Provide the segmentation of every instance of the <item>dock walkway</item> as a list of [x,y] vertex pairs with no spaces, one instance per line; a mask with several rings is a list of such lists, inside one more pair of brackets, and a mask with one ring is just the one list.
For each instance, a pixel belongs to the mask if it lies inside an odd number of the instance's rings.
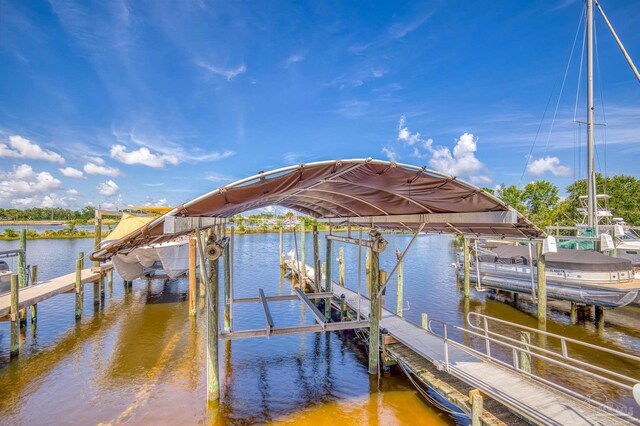
[[[76,273],[73,272],[68,274],[48,280],[42,281],[36,284],[19,289],[19,310],[28,307],[60,294],[75,290]],[[94,272],[92,268],[83,269],[81,273],[81,279],[83,284],[91,283],[100,279],[102,273],[112,268],[110,263],[102,266],[101,272]],[[0,295],[0,319],[4,319],[11,312],[11,292]]]
[[[449,344],[448,352],[449,362],[449,374],[475,387],[495,400],[503,404],[520,416],[536,424],[551,425],[621,425],[629,423],[593,406],[516,372],[475,357]],[[443,340],[424,329],[407,321],[384,308],[380,324],[397,341],[443,369],[445,364]],[[339,298],[344,293],[348,305],[354,310],[358,310],[358,293],[334,283],[331,291]],[[361,294],[360,299],[360,314],[367,319],[369,315],[369,299]]]

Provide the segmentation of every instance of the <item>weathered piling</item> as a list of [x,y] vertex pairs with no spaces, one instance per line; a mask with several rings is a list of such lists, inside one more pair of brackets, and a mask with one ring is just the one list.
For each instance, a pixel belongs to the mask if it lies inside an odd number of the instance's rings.
[[[207,368],[207,401],[212,402],[219,400],[219,376],[218,353],[218,298],[219,276],[219,262],[217,258],[216,260],[209,260],[209,272],[206,285],[207,289],[206,293],[207,307],[207,350],[206,354]],[[204,269],[204,264],[200,266]]]
[[82,271],[82,265],[83,261],[79,258],[76,262],[76,269],[75,292],[75,316],[76,320],[80,320],[82,316],[83,306],[83,289],[81,273]]
[[305,225],[304,221],[301,221],[300,226],[300,238],[301,260],[300,258],[301,263],[300,267],[302,287],[304,290],[305,281],[307,277],[306,270],[306,247],[305,236],[306,232]]
[[369,357],[368,368],[369,374],[377,374],[379,365],[379,332],[380,310],[380,298],[378,294],[380,286],[379,253],[371,250],[370,265],[371,269],[370,280],[370,288],[371,292],[370,303],[370,310],[369,345]]
[[543,246],[542,242],[536,243],[537,251],[537,301],[538,305],[537,312],[538,322],[541,324],[546,324],[547,308],[546,276],[545,267],[545,256],[543,253]]
[[578,306],[576,302],[571,302],[570,309],[570,322],[571,324],[575,324],[577,323],[578,313]]
[[196,303],[197,291],[197,274],[196,267],[197,263],[196,259],[197,243],[195,238],[191,237],[189,240],[188,252],[189,268],[188,272],[189,292],[189,313],[191,316],[195,316],[197,311]]
[[370,281],[371,273],[371,249],[367,247],[366,251],[365,262],[365,282],[367,290],[367,294],[370,295],[371,293],[370,287],[371,285]]
[[225,332],[229,332],[231,329],[231,302],[232,298],[231,289],[231,261],[230,263],[231,244],[226,244],[224,249],[223,260],[224,301],[224,328]]
[[483,404],[483,399],[481,394],[479,390],[476,389],[469,391],[469,398],[471,401],[471,426],[479,426],[482,424]]
[[15,274],[11,274],[11,298],[10,331],[10,357],[16,357],[19,353],[19,335],[20,331],[19,316],[19,291],[18,276]]
[[428,317],[427,313],[422,313],[421,316],[421,325],[423,329],[428,329]]
[[[102,220],[98,210],[95,212],[94,231],[94,252],[100,249],[102,233]],[[97,268],[100,267],[100,261],[94,261],[93,266]]]
[[396,249],[396,254],[398,262],[397,271],[397,301],[396,312],[401,318],[403,315],[403,263],[402,254],[400,249]]
[[[21,250],[18,255],[18,266],[19,288],[24,288],[27,284],[27,277],[26,254],[26,229],[21,229],[20,234],[20,248]],[[19,314],[20,318],[20,323],[21,327],[26,326],[27,316],[27,308],[21,309]]]
[[281,271],[284,271],[286,268],[284,251],[283,236],[283,229],[281,226],[279,229],[279,260]]
[[344,321],[346,317],[346,297],[343,293],[340,297],[340,315],[341,321]]
[[[31,272],[31,284],[32,286],[36,284],[38,280],[38,266],[36,265],[32,265]],[[33,304],[31,307],[31,319],[32,325],[36,323],[37,321],[37,304]]]
[[[531,373],[531,355],[522,351],[519,351],[519,366],[521,370],[527,373]],[[525,331],[520,331],[520,340],[522,343],[522,349],[529,350],[531,342],[531,337],[530,333]]]
[[[332,292],[332,241],[328,239],[326,241],[326,262],[325,285],[325,292]],[[331,316],[331,305],[330,300],[325,300],[325,317],[329,320]]]
[[314,276],[314,287],[316,292],[320,292],[321,273],[320,268],[320,254],[319,237],[318,226],[314,224],[312,229],[313,235],[313,240]]
[[596,325],[596,327],[598,331],[602,331],[604,328],[605,321],[604,309],[602,306],[594,305],[594,313]]
[[465,298],[468,298],[470,295],[470,259],[469,240],[464,236],[463,243],[463,252],[464,258],[463,262],[464,270],[463,293]]
[[112,292],[113,278],[113,269],[111,269],[107,272],[108,282],[108,288],[110,296],[111,296]]
[[340,246],[339,251],[338,261],[339,265],[339,284],[342,286],[346,285],[345,284],[345,269],[344,252],[344,248]]
[[94,306],[96,306],[100,304],[100,287],[99,280],[93,282],[93,302]]

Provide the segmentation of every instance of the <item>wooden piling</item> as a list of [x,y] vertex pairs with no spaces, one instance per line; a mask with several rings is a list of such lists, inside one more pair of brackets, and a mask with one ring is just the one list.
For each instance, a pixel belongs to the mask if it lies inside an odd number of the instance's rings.
[[[332,290],[332,241],[327,239],[326,242],[326,263],[325,286],[325,292],[331,292]],[[331,316],[331,304],[329,298],[325,302],[325,317],[329,320]]]
[[100,303],[100,289],[99,280],[93,282],[93,302],[94,306],[99,305]]
[[300,226],[300,236],[301,260],[300,258],[301,263],[300,267],[301,271],[301,281],[303,285],[304,290],[305,281],[307,277],[306,270],[306,247],[305,236],[306,232],[305,225],[304,221],[301,221]]
[[379,253],[371,250],[370,264],[371,268],[370,281],[371,298],[370,299],[370,310],[369,345],[369,359],[368,366],[369,374],[373,375],[378,373],[379,361],[379,332],[380,310],[380,299],[377,295],[380,287]]
[[339,251],[339,256],[338,260],[339,266],[339,284],[342,286],[346,285],[345,284],[345,271],[344,252],[344,248],[340,246]]
[[[20,234],[20,247],[21,251],[18,255],[18,270],[19,288],[24,288],[27,284],[27,276],[26,253],[26,229],[21,229]],[[27,308],[21,309],[19,314],[20,318],[20,326],[22,327],[26,326],[27,316]]]
[[464,259],[463,263],[464,269],[463,293],[465,298],[468,298],[470,295],[470,259],[469,240],[464,236],[463,243],[463,251]]
[[[209,260],[209,272],[206,285],[207,289],[206,293],[207,319],[207,350],[206,354],[207,368],[207,401],[212,402],[219,401],[219,376],[218,353],[218,298],[219,276],[219,261],[217,260]],[[206,266],[200,265],[204,268]]]
[[223,262],[223,270],[224,292],[223,291],[224,299],[224,328],[225,332],[231,331],[231,297],[232,299],[231,290],[231,262],[230,253],[231,245],[227,244],[224,249]]
[[108,282],[108,286],[109,294],[111,297],[112,293],[113,277],[113,269],[111,269],[107,272]]
[[197,311],[196,303],[197,293],[197,273],[196,269],[197,261],[197,252],[196,239],[192,237],[189,240],[188,252],[189,266],[188,274],[189,290],[189,313],[191,316],[195,316]]
[[578,313],[578,306],[576,302],[571,302],[570,313],[570,322],[571,324],[575,324],[577,323]]
[[482,422],[481,418],[483,411],[483,399],[481,394],[479,390],[476,389],[469,391],[469,398],[471,402],[471,426],[481,426]]
[[19,282],[18,275],[12,273],[11,278],[11,296],[10,331],[10,357],[16,357],[19,353],[19,335],[20,331],[19,306]]
[[604,328],[605,321],[604,309],[602,306],[594,305],[594,313],[596,325],[596,327],[598,331],[602,331]]
[[403,264],[402,255],[399,249],[396,252],[398,262],[397,271],[397,303],[396,312],[398,316],[403,317]]
[[[519,351],[519,366],[521,370],[527,373],[531,373],[531,355],[525,352]],[[522,348],[528,350],[529,350],[531,342],[531,337],[530,333],[525,331],[520,331],[520,340],[522,343]]]
[[421,316],[421,324],[422,328],[428,330],[428,317],[427,313],[422,313]]
[[543,247],[542,241],[536,244],[537,250],[537,301],[538,305],[537,314],[539,324],[546,324],[547,308],[546,276],[545,267],[545,255],[542,253]]
[[[31,272],[31,284],[32,286],[36,284],[38,280],[38,266],[36,265],[32,265]],[[37,321],[37,304],[33,304],[31,307],[31,319],[32,327]]]
[[346,315],[346,297],[343,293],[340,297],[340,313],[341,321],[345,321]]
[[[100,249],[101,242],[102,224],[102,220],[99,214],[96,210],[96,215],[94,223],[94,252]],[[100,267],[100,261],[94,261],[93,266],[96,267]]]
[[313,261],[314,269],[314,287],[316,292],[320,292],[321,285],[320,284],[321,280],[320,261],[319,233],[317,225],[313,225],[312,231],[313,233],[313,253],[314,263]]
[[280,267],[281,271],[284,271],[286,267],[285,260],[284,250],[283,237],[283,229],[281,226],[279,229],[279,257]]
[[75,316],[76,320],[80,320],[82,316],[83,306],[83,289],[81,273],[82,271],[82,265],[83,261],[79,258],[76,262],[76,270],[75,293]]
[[370,292],[371,263],[371,249],[367,247],[366,251],[365,260],[365,282],[367,290],[367,293],[370,297],[371,291]]

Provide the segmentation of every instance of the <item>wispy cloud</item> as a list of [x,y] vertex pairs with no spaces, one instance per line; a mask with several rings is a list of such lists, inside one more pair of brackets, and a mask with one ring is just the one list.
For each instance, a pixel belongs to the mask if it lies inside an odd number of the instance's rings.
[[246,65],[242,64],[234,68],[224,68],[219,66],[215,66],[207,63],[201,60],[196,61],[196,65],[212,73],[225,77],[229,81],[233,80],[236,77],[246,72],[247,70]]
[[336,111],[337,114],[347,118],[352,119],[358,118],[366,115],[370,105],[369,102],[363,101],[356,99],[352,99],[350,100],[342,101],[339,107]]
[[167,154],[159,154],[153,153],[146,147],[142,147],[136,150],[128,151],[126,147],[122,145],[112,145],[110,152],[110,157],[127,165],[134,165],[138,164],[154,168],[163,168],[167,163],[175,165],[179,162],[177,155]]
[[164,182],[161,182],[157,183],[146,183],[143,185],[150,187],[159,187],[164,186],[165,183]]
[[389,34],[393,37],[397,39],[404,37],[411,32],[419,28],[430,18],[432,14],[426,14],[412,21],[404,22],[399,22],[392,25],[389,29]]
[[239,180],[239,179],[230,175],[226,175],[221,173],[215,172],[211,172],[204,178],[207,180],[217,183],[231,183],[236,181]]
[[96,175],[102,175],[112,177],[116,177],[121,175],[121,171],[117,168],[102,165],[98,165],[91,163],[86,163],[83,168],[87,174]]
[[59,171],[66,177],[81,179],[85,178],[83,172],[80,170],[70,167],[66,167],[64,168],[60,168]]
[[302,62],[305,58],[304,54],[298,53],[290,56],[283,61],[282,60],[281,67],[283,68],[287,68],[296,63]]
[[33,143],[29,140],[18,135],[9,136],[8,145],[0,142],[0,157],[40,160],[58,163],[64,163],[65,159],[59,154],[52,151],[42,149],[38,144]]

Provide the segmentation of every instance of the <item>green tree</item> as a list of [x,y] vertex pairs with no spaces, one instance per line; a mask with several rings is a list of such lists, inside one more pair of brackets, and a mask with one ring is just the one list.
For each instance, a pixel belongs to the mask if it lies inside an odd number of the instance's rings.
[[503,182],[496,190],[495,195],[503,201],[524,214],[527,210],[524,204],[525,199],[524,196],[524,192],[518,188],[514,185],[506,186]]
[[543,180],[529,183],[525,187],[523,192],[524,202],[528,212],[531,216],[536,215],[553,210],[559,201],[558,188],[548,181]]

